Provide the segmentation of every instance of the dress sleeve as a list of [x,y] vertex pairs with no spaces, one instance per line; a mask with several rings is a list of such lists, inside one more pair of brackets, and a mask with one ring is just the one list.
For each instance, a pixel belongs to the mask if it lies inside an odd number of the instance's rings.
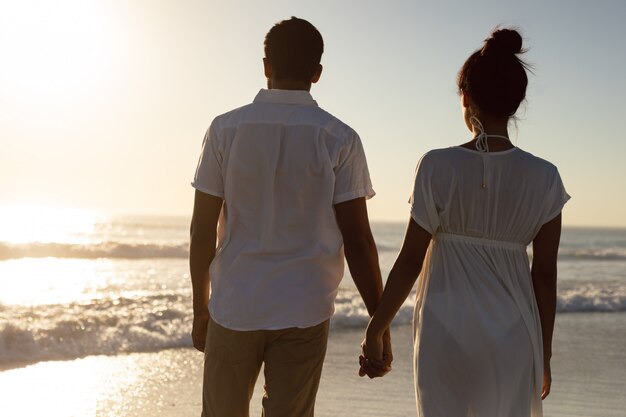
[[439,216],[433,196],[432,186],[433,174],[433,164],[427,153],[421,159],[417,166],[413,191],[409,201],[411,208],[411,218],[420,226],[432,235],[436,232],[440,225]]
[[335,175],[335,183],[333,200],[333,204],[336,204],[362,197],[369,199],[375,195],[371,182],[367,163],[363,147],[359,136],[354,132],[350,141],[339,153],[338,162],[334,169]]
[[193,181],[191,184],[196,190],[224,199],[224,185],[222,169],[223,153],[219,148],[218,140],[213,123],[205,135],[201,153]]
[[551,183],[545,199],[542,224],[544,224],[555,218],[562,210],[565,204],[571,197],[566,191],[559,173],[555,166],[551,181]]

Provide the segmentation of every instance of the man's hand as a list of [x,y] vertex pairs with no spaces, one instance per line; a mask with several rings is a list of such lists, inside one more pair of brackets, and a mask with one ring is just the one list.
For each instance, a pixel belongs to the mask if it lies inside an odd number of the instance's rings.
[[381,377],[391,371],[391,364],[393,360],[390,333],[388,328],[379,339],[378,337],[367,336],[362,345],[363,354],[359,356],[359,366],[360,364],[359,375],[362,377],[366,375],[370,378]]
[[216,229],[223,202],[221,198],[195,190],[194,208],[190,230],[190,272],[192,284],[192,303],[194,315],[192,331],[191,333],[193,345],[197,350],[204,352],[206,340],[208,323],[210,318],[208,307],[210,296],[210,278],[209,271],[210,265],[215,255],[216,242],[217,236]]
[[393,360],[392,346],[391,343],[390,329],[388,328],[383,335],[383,361],[384,365],[388,372],[392,370],[391,364]]
[[206,315],[194,315],[192,331],[191,335],[194,348],[199,351],[204,352],[205,348],[207,333],[207,329],[210,317],[207,313]]

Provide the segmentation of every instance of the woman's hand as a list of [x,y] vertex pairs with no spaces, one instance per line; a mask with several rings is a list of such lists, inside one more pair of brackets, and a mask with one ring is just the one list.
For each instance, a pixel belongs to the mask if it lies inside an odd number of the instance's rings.
[[552,379],[551,376],[551,369],[549,359],[548,361],[544,361],[543,377],[542,396],[542,400],[546,398],[549,394],[550,392]]
[[366,375],[370,378],[381,377],[388,373],[391,369],[391,363],[393,359],[391,344],[390,332],[388,328],[381,336],[371,331],[367,332],[366,337],[361,346],[363,353],[359,357],[359,365],[360,363],[359,376],[363,377]]

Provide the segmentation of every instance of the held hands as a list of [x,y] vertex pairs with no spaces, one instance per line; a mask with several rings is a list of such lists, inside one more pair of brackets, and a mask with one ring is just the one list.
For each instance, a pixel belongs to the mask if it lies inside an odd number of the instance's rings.
[[359,375],[362,377],[366,375],[370,378],[381,377],[391,371],[391,365],[393,358],[391,343],[390,332],[387,328],[384,333],[380,336],[373,335],[368,331],[366,335],[366,339],[362,342],[362,355],[359,356],[359,366],[360,364]]

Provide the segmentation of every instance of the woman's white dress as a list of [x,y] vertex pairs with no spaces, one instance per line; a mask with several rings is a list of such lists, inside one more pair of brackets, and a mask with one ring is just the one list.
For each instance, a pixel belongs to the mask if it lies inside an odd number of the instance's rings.
[[518,148],[488,153],[457,147],[431,151],[422,158],[417,169],[414,192],[410,201],[412,218],[433,236],[418,283],[414,320],[415,354],[415,379],[418,417],[541,417],[542,413],[540,394],[542,386],[542,343],[540,322],[532,285],[527,248],[543,224],[557,216],[569,198],[555,166]]

